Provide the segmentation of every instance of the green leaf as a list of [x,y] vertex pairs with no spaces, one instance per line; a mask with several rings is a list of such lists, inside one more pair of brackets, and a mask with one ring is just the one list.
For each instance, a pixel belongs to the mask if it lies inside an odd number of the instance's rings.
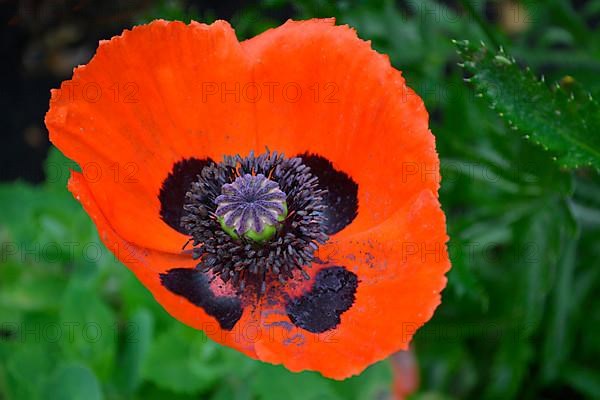
[[57,400],[100,400],[104,398],[98,380],[91,370],[84,365],[77,363],[66,363],[59,367],[51,377],[45,388],[45,398],[51,398]]
[[[64,290],[66,281],[59,268],[55,265],[50,266],[32,265],[26,269],[16,261],[10,261],[0,265],[0,322],[17,322],[10,315],[16,315],[20,312],[27,311],[33,311],[56,310],[59,306],[60,298]],[[3,314],[7,317],[2,318]]]
[[[164,389],[152,384],[146,383],[137,391],[135,396],[126,399],[137,400],[162,400],[166,399],[171,400],[197,400],[200,398],[196,395],[192,394],[186,394],[178,393]],[[227,400],[238,400],[236,399],[231,399],[231,398]]]
[[339,396],[334,390],[329,380],[314,372],[309,372],[293,373],[280,366],[275,366],[267,364],[262,364],[253,378],[252,385],[253,390],[257,397],[257,400],[279,400],[283,399],[290,400],[340,400],[344,397]]
[[386,360],[371,366],[359,375],[350,378],[343,381],[330,381],[330,382],[343,399],[381,399],[389,397],[392,386],[392,370],[390,362]]
[[597,369],[586,368],[571,364],[572,365],[567,365],[563,373],[567,381],[578,390],[590,398],[600,398],[600,373]]
[[527,341],[518,339],[516,340],[503,340],[499,349],[496,354],[492,369],[491,379],[486,385],[486,390],[489,395],[485,398],[494,399],[508,399],[515,398],[528,372],[528,367],[533,355],[533,350],[532,345]]
[[539,211],[524,220],[516,226],[517,237],[526,239],[515,248],[515,253],[519,255],[515,261],[516,265],[521,271],[519,282],[515,283],[514,302],[516,314],[523,315],[521,323],[523,331],[521,337],[529,337],[537,331],[547,306],[547,298],[554,280],[554,275],[560,256],[562,235],[564,228],[567,224],[567,217],[560,202],[551,201],[540,204]]
[[45,383],[45,378],[52,373],[57,357],[55,349],[46,342],[42,340],[34,340],[23,345],[13,347],[13,350],[6,361],[6,378],[8,391],[10,398],[21,399],[39,399],[44,398],[42,390]]
[[178,323],[173,323],[169,329],[158,336],[152,344],[148,356],[145,360],[142,370],[142,376],[159,387],[179,393],[195,393],[204,392],[211,388],[216,381],[227,375],[226,365],[220,365],[220,347],[213,342],[208,340],[203,333]]
[[427,392],[423,393],[418,393],[410,397],[411,400],[452,400],[456,398],[454,398],[441,393],[435,392]]
[[0,236],[3,242],[3,259],[13,258],[24,264],[43,263],[51,264],[66,263],[76,261],[95,261],[94,252],[97,246],[90,242],[94,239],[96,234],[88,216],[84,212],[82,208],[64,186],[51,191],[48,187],[30,185],[20,182],[12,184],[0,184]]
[[[421,387],[425,390],[434,390],[444,393],[452,393],[459,398],[468,398],[467,394],[473,389],[482,373],[476,366],[476,356],[468,349],[463,336],[468,334],[473,330],[475,335],[484,329],[474,329],[467,323],[460,323],[454,322],[441,325],[430,322],[417,332],[414,343],[421,373]],[[488,335],[485,339],[490,340]]]
[[571,323],[574,311],[573,306],[573,298],[574,288],[573,283],[576,264],[576,251],[579,238],[579,234],[574,237],[568,237],[564,238],[565,242],[561,258],[558,265],[557,284],[554,290],[554,302],[549,325],[546,329],[544,346],[542,358],[542,375],[546,381],[551,381],[555,379],[559,373],[562,366],[568,359],[573,347],[573,327]]
[[492,108],[514,128],[521,131],[524,136],[550,152],[553,158],[564,168],[576,168],[584,166],[592,166],[600,170],[600,105],[588,94],[579,89],[574,89],[556,84],[552,90],[541,80],[537,79],[529,69],[523,71],[511,57],[502,50],[495,52],[484,45],[476,46],[467,41],[455,41],[465,69],[470,75],[467,81],[472,82],[478,92],[490,102]]
[[97,295],[97,289],[82,284],[74,279],[69,287],[62,300],[62,307],[60,313],[60,323],[64,330],[64,336],[60,342],[66,359],[78,361],[90,365],[99,376],[103,378],[108,376],[112,371],[116,355],[116,319],[114,313],[102,299]]
[[124,349],[120,356],[116,380],[122,391],[128,394],[132,393],[139,387],[141,380],[141,369],[144,361],[148,354],[152,338],[153,324],[154,322],[152,314],[146,309],[139,310],[123,328],[121,334]]
[[489,297],[479,278],[473,268],[472,258],[473,253],[464,249],[468,249],[468,243],[461,242],[459,238],[451,240],[448,248],[453,267],[448,275],[448,287],[452,289],[459,297],[467,296],[477,300],[483,309],[488,309]]

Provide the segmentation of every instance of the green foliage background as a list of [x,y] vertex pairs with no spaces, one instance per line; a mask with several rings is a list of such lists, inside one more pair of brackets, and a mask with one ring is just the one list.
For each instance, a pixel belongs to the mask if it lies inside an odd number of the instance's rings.
[[[453,266],[442,303],[431,322],[418,333],[413,343],[422,379],[414,399],[555,399],[600,398],[600,306],[599,302],[600,216],[600,114],[595,98],[600,95],[600,0],[575,5],[569,1],[521,2],[522,8],[510,8],[508,20],[488,15],[490,6],[499,11],[505,2],[398,2],[388,1],[348,2],[263,0],[239,9],[231,22],[242,40],[283,22],[277,14],[301,18],[334,16],[356,28],[361,38],[370,39],[377,50],[387,54],[426,103],[442,163],[441,201],[447,215]],[[341,382],[330,381],[315,373],[293,374],[282,368],[256,362],[220,346],[168,316],[137,281],[100,243],[93,224],[65,188],[69,162],[54,149],[49,156],[46,184],[35,186],[18,182],[0,185],[0,398],[13,399],[384,399],[389,397],[393,373],[387,361],[371,367],[360,376]],[[190,9],[176,2],[159,2],[140,16],[140,22],[158,17],[209,22],[218,17],[208,9]]]

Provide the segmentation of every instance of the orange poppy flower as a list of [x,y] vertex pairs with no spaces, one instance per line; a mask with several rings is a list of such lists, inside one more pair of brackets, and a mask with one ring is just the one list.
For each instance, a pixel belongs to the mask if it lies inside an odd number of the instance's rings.
[[54,90],[46,120],[52,143],[81,166],[82,172],[73,172],[68,187],[94,221],[102,241],[129,268],[173,317],[254,358],[285,366],[292,371],[315,370],[328,377],[343,379],[401,349],[406,349],[416,329],[429,320],[438,304],[450,265],[446,250],[445,218],[438,201],[439,164],[425,106],[385,56],[377,53],[348,26],[335,26],[333,19],[290,22],[240,43],[228,23],[221,21],[211,24],[154,21],[101,43],[90,63],[75,69],[73,78]]

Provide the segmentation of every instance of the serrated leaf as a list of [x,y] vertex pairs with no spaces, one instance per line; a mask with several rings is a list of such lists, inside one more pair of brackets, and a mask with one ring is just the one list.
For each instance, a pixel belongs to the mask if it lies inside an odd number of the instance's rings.
[[600,106],[596,100],[582,90],[556,84],[552,89],[542,80],[537,78],[529,69],[523,70],[517,65],[516,61],[502,50],[495,52],[484,45],[476,46],[467,41],[456,41],[456,45],[463,62],[463,66],[470,76],[467,80],[473,84],[478,92],[490,102],[492,108],[514,128],[518,130],[526,137],[550,152],[552,157],[564,168],[576,168],[584,166],[592,166],[600,170]]

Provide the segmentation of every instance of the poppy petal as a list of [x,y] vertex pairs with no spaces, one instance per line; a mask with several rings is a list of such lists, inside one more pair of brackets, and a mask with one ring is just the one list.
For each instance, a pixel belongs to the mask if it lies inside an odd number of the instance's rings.
[[87,182],[81,173],[73,172],[69,184],[69,189],[81,203],[96,225],[102,242],[131,270],[170,315],[188,325],[203,331],[213,340],[236,349],[255,359],[254,344],[238,333],[241,327],[247,326],[252,310],[243,306],[233,293],[209,285],[207,280],[195,268],[196,263],[188,253],[174,254],[139,247],[125,240],[118,235],[98,206]]
[[193,304],[200,307],[217,320],[221,328],[227,330],[231,330],[237,323],[241,317],[243,312],[242,302],[240,297],[233,295],[217,295],[211,290],[209,276],[194,268],[174,268],[160,275],[161,284],[171,292],[177,295],[184,297]]
[[60,89],[52,91],[51,105],[46,117],[51,141],[66,155],[78,163],[98,205],[116,231],[126,240],[142,247],[177,253],[186,239],[160,218],[159,190],[178,162],[192,157],[220,159],[225,154],[246,153],[256,144],[252,108],[247,102],[225,101],[219,96],[207,96],[214,90],[229,90],[241,80],[248,80],[251,69],[233,30],[225,21],[219,21],[209,26],[193,22],[189,25],[178,22],[155,21],[149,24],[137,27],[110,40],[101,42],[95,55],[87,65],[76,68],[72,79],[63,83]]
[[[369,365],[399,350],[405,350],[416,330],[431,318],[440,301],[440,293],[446,282],[445,274],[450,266],[446,245],[445,218],[433,193],[423,190],[410,206],[404,207],[382,224],[368,231],[330,243],[320,250],[319,255],[324,261],[324,265],[315,264],[311,270],[311,283],[299,288],[292,288],[288,293],[289,298],[285,304],[262,302],[261,322],[269,340],[258,341],[254,347],[258,357],[265,361],[284,364],[291,371],[317,370],[327,377],[342,379],[361,372]],[[314,296],[319,287],[328,289],[330,293],[322,298],[333,302],[331,308],[321,307],[319,296]],[[329,282],[314,284],[321,271],[332,269],[338,273],[329,275]],[[328,330],[324,328],[337,318],[331,313],[336,312],[340,322]],[[298,318],[290,315],[290,311],[304,315],[305,320],[298,322]],[[354,286],[353,275],[357,277],[355,291]],[[290,304],[301,310],[290,310]]]
[[324,201],[327,207],[324,212],[326,221],[326,234],[332,235],[340,231],[352,222],[357,217],[358,201],[358,185],[346,174],[342,171],[336,170],[330,161],[323,157],[316,154],[305,153],[297,156],[302,159],[303,164],[310,168],[312,173],[317,176],[320,188],[326,191]]
[[181,218],[183,215],[183,209],[186,194],[190,187],[205,166],[210,165],[213,161],[208,158],[201,159],[193,158],[188,158],[175,163],[172,170],[163,182],[159,192],[160,208],[160,215],[164,222],[174,229],[183,234],[188,234],[181,225]]
[[341,266],[331,266],[320,269],[316,274],[310,289],[298,296],[286,300],[286,312],[293,325],[313,333],[320,333],[328,331],[338,326],[341,321],[340,316],[354,304],[356,291],[358,283],[358,279],[356,274]]
[[335,26],[333,19],[290,21],[242,43],[244,50],[257,61],[254,67],[254,79],[262,87],[272,88],[271,92],[264,91],[261,101],[256,102],[258,144],[292,155],[308,152],[316,154],[329,160],[335,169],[345,173],[358,184],[358,216],[343,232],[355,233],[373,227],[392,215],[403,203],[410,204],[422,189],[429,189],[436,194],[439,184],[439,163],[435,148],[434,138],[428,128],[428,115],[421,99],[407,86],[399,71],[391,66],[388,57],[374,51],[369,42],[358,38],[355,31],[347,26]]

